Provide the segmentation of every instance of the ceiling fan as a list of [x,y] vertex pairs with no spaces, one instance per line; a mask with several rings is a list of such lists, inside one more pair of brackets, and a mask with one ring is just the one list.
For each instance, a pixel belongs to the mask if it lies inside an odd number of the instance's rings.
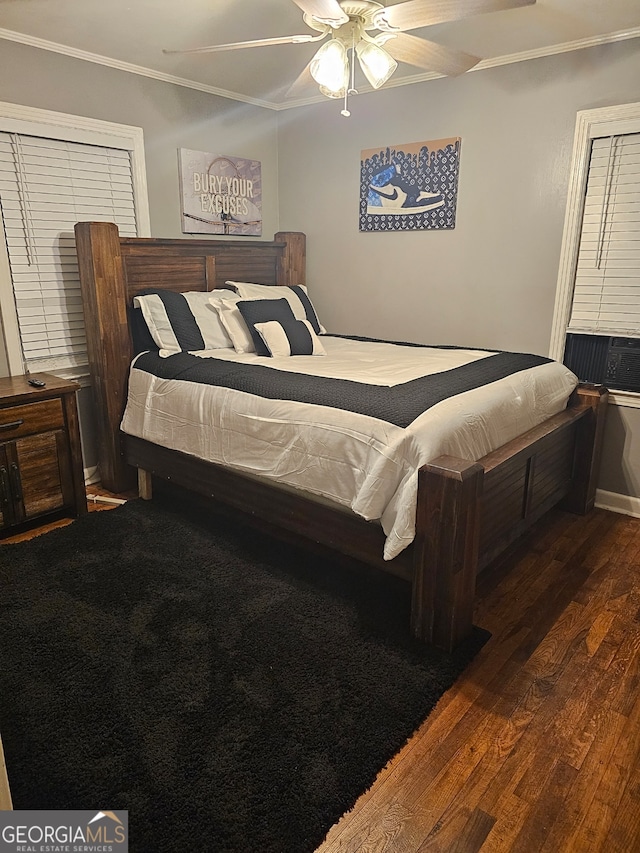
[[297,96],[315,80],[323,96],[346,99],[342,115],[348,115],[347,96],[355,93],[355,57],[372,88],[379,89],[396,70],[398,61],[451,77],[463,73],[479,63],[479,58],[409,34],[406,31],[484,13],[533,5],[537,0],[409,0],[387,6],[373,0],[292,0],[302,10],[304,23],[319,35],[303,34],[216,45],[186,50],[166,50],[165,53],[208,53],[275,45],[324,42],[288,91],[287,97]]

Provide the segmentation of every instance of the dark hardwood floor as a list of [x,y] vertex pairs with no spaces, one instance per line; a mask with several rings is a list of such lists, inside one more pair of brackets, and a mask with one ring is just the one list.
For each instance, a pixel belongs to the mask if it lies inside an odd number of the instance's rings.
[[[640,520],[595,509],[587,518],[554,511],[506,558],[491,567],[480,577],[475,622],[491,631],[493,637],[424,724],[356,804],[331,831],[317,853],[559,853],[639,853],[640,844]],[[90,504],[90,509],[106,509],[109,504]]]
[[544,519],[516,552],[481,576],[475,622],[492,631],[493,637],[417,733],[352,810],[329,834],[320,852],[399,853],[499,853],[638,853],[640,844],[640,520],[597,510],[584,518],[556,512]]

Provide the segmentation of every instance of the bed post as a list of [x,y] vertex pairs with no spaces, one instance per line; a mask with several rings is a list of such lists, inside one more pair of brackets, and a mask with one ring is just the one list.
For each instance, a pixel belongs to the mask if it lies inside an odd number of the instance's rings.
[[569,403],[587,411],[583,417],[578,421],[574,457],[574,470],[573,483],[570,491],[560,506],[564,510],[579,514],[585,514],[593,508],[594,504],[603,443],[604,427],[608,403],[608,390],[604,387],[591,384],[582,384],[576,388]]
[[88,350],[95,403],[99,469],[102,486],[116,494],[134,487],[136,471],[124,462],[120,440],[119,426],[125,406],[128,375],[132,354],[132,348],[128,326],[125,280],[121,256],[119,232],[115,224],[101,222],[81,222],[76,224],[75,230]]
[[285,243],[285,252],[278,257],[277,268],[277,285],[306,285],[306,234],[299,232],[279,232],[274,235],[275,242]]
[[414,566],[411,614],[411,631],[416,638],[450,651],[471,632],[479,543],[480,505],[484,471],[480,464],[452,457],[443,456],[424,466],[418,471],[418,501],[416,515],[416,536],[414,544]]

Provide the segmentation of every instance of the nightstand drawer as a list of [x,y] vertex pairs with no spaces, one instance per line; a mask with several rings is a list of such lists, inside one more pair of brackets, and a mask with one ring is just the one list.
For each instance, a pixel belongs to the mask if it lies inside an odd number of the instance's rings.
[[[13,532],[65,515],[79,516],[87,511],[84,481],[82,452],[76,401],[78,383],[45,373],[0,378],[0,539]],[[29,381],[37,377],[42,383],[41,387],[29,385]]]
[[62,402],[59,398],[20,405],[0,409],[0,441],[16,438],[35,433],[63,427],[64,421]]

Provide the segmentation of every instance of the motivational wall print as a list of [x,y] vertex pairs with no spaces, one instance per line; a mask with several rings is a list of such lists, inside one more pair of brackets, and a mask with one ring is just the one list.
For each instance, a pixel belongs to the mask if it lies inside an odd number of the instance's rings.
[[260,161],[183,149],[179,149],[179,168],[182,209],[182,232],[192,234],[218,234],[244,236],[262,236],[262,190]]
[[455,228],[455,222],[461,139],[457,137],[361,151],[359,227],[361,231],[388,231]]

